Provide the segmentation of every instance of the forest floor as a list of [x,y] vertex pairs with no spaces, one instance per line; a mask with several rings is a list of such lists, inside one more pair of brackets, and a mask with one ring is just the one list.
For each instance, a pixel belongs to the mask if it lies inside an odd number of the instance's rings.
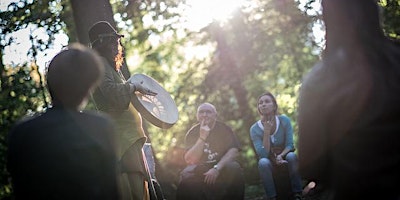
[[[248,185],[246,186],[245,195],[245,199],[243,200],[264,200],[265,198],[265,193],[262,185],[260,184],[256,184],[258,185]],[[319,188],[315,188],[314,190],[310,190],[310,191],[308,194],[304,195],[304,200],[323,200],[328,199],[328,195],[327,191],[323,190]],[[288,199],[279,199],[279,197],[278,196],[278,200],[290,200],[290,198]]]

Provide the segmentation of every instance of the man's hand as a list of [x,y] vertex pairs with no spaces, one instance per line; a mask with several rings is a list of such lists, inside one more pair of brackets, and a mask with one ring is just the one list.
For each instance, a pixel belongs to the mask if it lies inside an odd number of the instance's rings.
[[207,184],[213,184],[215,183],[217,178],[219,175],[219,171],[217,169],[213,168],[209,169],[206,173],[202,174],[205,175],[204,182]]
[[207,126],[209,125],[205,123],[205,120],[202,120],[200,126],[200,131],[199,136],[204,139],[206,139],[208,137],[209,133],[210,129],[211,130],[209,126]]

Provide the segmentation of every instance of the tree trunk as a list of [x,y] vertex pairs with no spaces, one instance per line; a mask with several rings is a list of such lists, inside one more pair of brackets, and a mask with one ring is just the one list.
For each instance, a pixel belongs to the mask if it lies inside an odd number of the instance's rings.
[[[210,76],[214,76],[213,80],[218,80],[222,84],[228,84],[233,91],[239,107],[239,110],[243,119],[251,119],[252,117],[247,98],[248,92],[243,84],[243,76],[241,71],[240,71],[234,56],[230,47],[226,40],[226,37],[222,29],[217,25],[211,27],[213,36],[214,36],[217,43],[217,47],[219,68],[215,73],[211,73]],[[252,120],[245,120],[245,126],[249,128],[252,124]]]
[[115,22],[113,18],[113,12],[109,0],[70,0],[73,12],[74,21],[76,26],[76,30],[79,42],[84,45],[89,45],[90,43],[88,35],[88,30],[95,22],[100,21],[108,21],[115,29]]

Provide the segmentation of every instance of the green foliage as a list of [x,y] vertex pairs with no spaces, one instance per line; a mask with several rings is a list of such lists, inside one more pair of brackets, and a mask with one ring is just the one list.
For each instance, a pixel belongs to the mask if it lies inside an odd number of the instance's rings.
[[36,57],[38,51],[43,51],[51,46],[55,40],[54,35],[62,30],[65,30],[65,23],[70,22],[71,14],[67,1],[55,0],[41,0],[37,1],[25,0],[21,0],[9,4],[6,11],[0,12],[0,26],[1,34],[0,38],[2,45],[6,46],[14,42],[13,38],[7,37],[8,35],[25,28],[29,28],[31,24],[36,28],[44,28],[49,37],[47,40],[30,38],[36,47],[30,51],[31,57]]
[[[179,111],[179,120],[171,129],[163,130],[145,122],[145,128],[151,139],[159,168],[157,170],[163,173],[162,181],[166,180],[176,184],[177,175],[182,166],[181,152],[186,131],[196,122],[196,108],[200,103],[208,101],[216,105],[219,119],[229,124],[238,135],[243,145],[242,160],[248,183],[257,183],[258,176],[254,156],[249,137],[249,127],[259,118],[256,109],[258,95],[268,90],[275,94],[279,105],[279,112],[287,115],[292,119],[295,132],[297,132],[297,100],[302,78],[319,58],[320,47],[313,40],[311,27],[321,16],[309,16],[298,9],[297,1],[285,0],[251,0],[253,5],[239,9],[231,19],[224,23],[216,21],[198,32],[183,29],[179,24],[182,20],[179,11],[184,1],[169,0],[165,1],[153,0],[144,1],[112,0],[112,5],[118,30],[125,35],[122,41],[126,50],[128,65],[132,73],[144,73],[159,81],[174,99]],[[1,80],[0,109],[1,113],[0,152],[0,199],[11,195],[11,188],[6,168],[6,137],[9,130],[16,121],[30,112],[40,112],[45,105],[43,100],[48,98],[42,92],[41,84],[31,75],[36,73],[30,66],[8,67],[1,65]],[[22,0],[17,3],[10,4],[8,10],[0,13],[1,49],[14,42],[13,37],[9,34],[32,25],[44,28],[49,36],[48,40],[41,40],[31,37],[32,50],[28,54],[34,59],[37,55],[36,51],[42,51],[52,45],[55,33],[62,31],[68,34],[70,41],[77,41],[69,1],[55,0],[42,0],[38,1]],[[399,32],[399,0],[382,0],[385,32],[391,37],[398,38]],[[314,0],[310,0],[304,5],[309,8]],[[249,187],[255,193],[259,193],[258,188]],[[90,103],[86,109],[94,109],[94,105]],[[187,56],[193,51],[193,55]]]
[[383,27],[385,31],[388,36],[396,39],[400,39],[400,19],[399,21],[400,15],[400,0],[380,0],[380,3],[383,9],[382,8],[383,23]]
[[23,66],[13,67],[7,66],[1,75],[0,102],[0,126],[2,127],[0,131],[0,199],[11,196],[12,194],[12,190],[8,173],[6,168],[7,136],[10,129],[16,122],[25,116],[33,114],[41,111],[45,105],[43,98],[43,90],[38,79],[38,73],[33,66]]
[[[141,2],[137,5],[126,6],[126,2],[121,2],[121,6],[117,6],[118,16],[127,16],[122,20],[125,24],[132,24],[132,26],[121,26],[128,36],[124,39],[128,57],[137,54],[143,59],[138,60],[136,66],[130,66],[133,73],[146,73],[160,82],[171,94],[175,100],[179,111],[179,121],[171,128],[167,130],[162,130],[149,124],[146,126],[158,159],[163,167],[175,174],[178,169],[168,168],[167,159],[171,149],[183,147],[183,142],[186,131],[197,121],[195,115],[197,106],[202,102],[209,101],[216,105],[219,115],[219,119],[228,123],[239,136],[243,145],[242,162],[246,170],[246,177],[251,181],[255,181],[257,177],[256,162],[248,135],[249,128],[256,120],[258,116],[256,110],[256,97],[267,89],[277,95],[281,112],[286,114],[292,118],[296,128],[296,102],[298,90],[303,76],[318,59],[318,55],[312,55],[316,47],[309,35],[311,31],[309,27],[311,20],[300,11],[295,3],[287,0],[284,5],[277,4],[273,1],[256,1],[257,5],[254,9],[238,11],[231,20],[223,24],[216,22],[205,28],[200,32],[194,32],[186,31],[182,36],[178,34],[179,28],[172,23],[165,26],[155,26],[169,19],[174,22],[174,13],[160,17],[155,17],[160,10],[151,3]],[[187,61],[185,54],[189,47],[202,47],[208,47],[209,56],[203,57],[194,57]],[[169,40],[160,40],[159,44],[155,45],[149,42],[149,38],[156,36],[164,39],[164,35],[168,35]],[[143,24],[144,18],[150,14],[155,22],[147,26]],[[169,5],[171,11],[175,5]],[[163,14],[169,10],[165,9]]]

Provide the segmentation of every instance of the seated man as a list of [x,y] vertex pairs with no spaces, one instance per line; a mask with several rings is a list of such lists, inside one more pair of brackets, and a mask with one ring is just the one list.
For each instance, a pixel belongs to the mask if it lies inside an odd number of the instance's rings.
[[184,158],[188,165],[181,173],[181,179],[177,191],[177,200],[215,199],[238,200],[244,198],[244,180],[242,170],[239,164],[236,160],[239,154],[239,143],[236,136],[230,127],[223,123],[216,120],[217,116],[217,112],[214,106],[209,103],[203,103],[198,107],[197,114],[197,119],[199,123],[195,125],[187,132],[185,140],[186,150]]

